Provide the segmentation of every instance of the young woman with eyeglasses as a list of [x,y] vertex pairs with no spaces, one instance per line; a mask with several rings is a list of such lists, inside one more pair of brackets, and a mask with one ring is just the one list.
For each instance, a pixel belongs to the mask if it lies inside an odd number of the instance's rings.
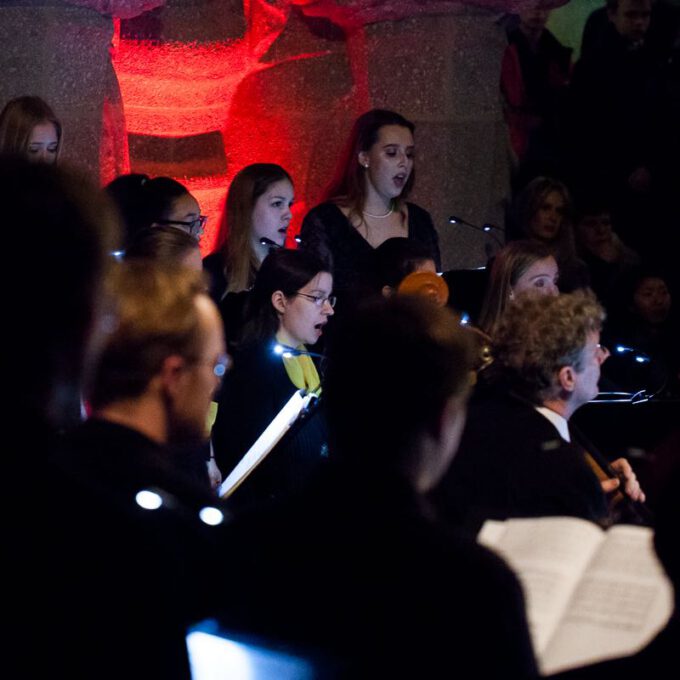
[[[212,432],[212,442],[218,466],[226,477],[298,388],[321,393],[321,379],[315,357],[309,355],[308,348],[320,339],[334,310],[333,277],[324,263],[311,254],[297,250],[280,249],[271,252],[262,262],[247,304],[243,335],[233,348],[234,366],[225,378],[219,400],[218,413]],[[326,459],[326,429],[322,410],[317,410],[293,430],[231,497],[237,505],[251,505],[298,488]]]
[[150,227],[165,226],[175,227],[184,231],[200,242],[208,218],[200,213],[200,206],[197,200],[184,185],[171,178],[162,176],[151,179],[145,174],[120,175],[105,188],[107,192],[117,204],[126,228],[127,242],[132,241],[138,232]]

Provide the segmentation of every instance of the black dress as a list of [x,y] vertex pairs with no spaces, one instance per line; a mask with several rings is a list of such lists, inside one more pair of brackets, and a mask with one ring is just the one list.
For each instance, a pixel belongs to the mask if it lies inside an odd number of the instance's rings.
[[[299,248],[311,251],[330,265],[334,279],[334,290],[342,297],[347,293],[362,288],[366,271],[369,269],[374,248],[359,233],[335,203],[325,202],[314,208],[307,214],[303,222],[300,234],[302,240]],[[438,234],[429,213],[415,204],[407,203],[408,211],[408,238],[418,241],[429,247],[438,272],[441,268]]]

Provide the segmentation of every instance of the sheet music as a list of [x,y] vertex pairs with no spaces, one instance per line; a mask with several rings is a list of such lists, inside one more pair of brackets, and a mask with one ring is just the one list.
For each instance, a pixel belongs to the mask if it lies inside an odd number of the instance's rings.
[[302,389],[294,393],[290,399],[263,432],[236,466],[219,487],[218,494],[220,498],[226,498],[233,493],[236,489],[271,451],[286,433],[315,396],[311,393],[305,393]]
[[556,633],[545,651],[541,665],[543,672],[550,673],[608,658],[631,654],[645,646],[666,623],[672,613],[673,599],[672,587],[654,553],[652,545],[653,533],[647,527],[619,526],[607,531],[607,538],[587,567],[586,575],[578,586]]

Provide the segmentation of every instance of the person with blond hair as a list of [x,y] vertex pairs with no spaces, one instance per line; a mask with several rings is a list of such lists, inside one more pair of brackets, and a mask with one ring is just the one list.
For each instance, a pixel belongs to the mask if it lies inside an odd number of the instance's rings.
[[555,295],[559,292],[557,287],[559,272],[557,263],[550,250],[543,244],[527,240],[512,241],[501,249],[494,258],[478,322],[479,328],[489,336],[493,338],[507,308],[511,301],[518,295],[525,293]]

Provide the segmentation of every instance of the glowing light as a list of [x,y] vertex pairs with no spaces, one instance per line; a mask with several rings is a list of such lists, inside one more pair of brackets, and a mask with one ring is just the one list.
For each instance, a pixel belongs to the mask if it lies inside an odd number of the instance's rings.
[[149,490],[142,490],[136,494],[135,499],[138,505],[143,508],[149,510],[155,510],[160,508],[163,504],[162,497],[158,494]]
[[210,526],[216,526],[220,524],[224,521],[224,514],[218,509],[214,507],[208,506],[201,509],[199,513],[200,519],[206,524]]
[[284,352],[284,348],[282,345],[278,344],[276,344],[273,349],[274,353],[278,355],[282,355]]
[[[222,137],[226,174],[206,176],[206,162],[193,158],[187,166],[158,164],[152,159],[132,159],[132,170],[171,176],[185,185],[198,200],[203,214],[211,217],[200,243],[202,255],[212,251],[217,243],[226,190],[235,173],[249,163],[267,161],[281,164],[292,172],[300,186],[304,186],[306,178],[298,166],[298,153],[292,148],[291,137],[299,132],[289,114],[263,107],[261,85],[251,77],[258,73],[292,61],[314,58],[327,53],[302,53],[279,61],[263,60],[266,53],[285,28],[290,11],[289,5],[278,8],[260,0],[249,3],[245,10],[247,26],[245,35],[239,39],[206,43],[163,42],[120,39],[114,53],[114,64],[123,99],[128,134],[179,139],[190,136],[218,132]],[[300,200],[289,237],[292,244],[301,220],[298,211],[304,207],[305,200]]]

